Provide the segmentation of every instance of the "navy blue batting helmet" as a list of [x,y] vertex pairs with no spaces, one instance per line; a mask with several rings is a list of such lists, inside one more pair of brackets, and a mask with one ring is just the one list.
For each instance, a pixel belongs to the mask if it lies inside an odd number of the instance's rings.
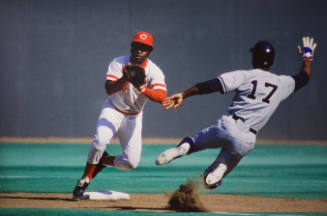
[[271,43],[267,41],[258,41],[260,42],[256,43],[254,47],[250,50],[252,53],[252,64],[254,68],[268,68],[272,65],[273,65],[275,54],[275,50]]

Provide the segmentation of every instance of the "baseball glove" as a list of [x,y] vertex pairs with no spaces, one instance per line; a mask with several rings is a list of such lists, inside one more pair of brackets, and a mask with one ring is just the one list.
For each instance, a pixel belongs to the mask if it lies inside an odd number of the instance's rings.
[[145,78],[145,72],[143,68],[139,66],[133,65],[129,65],[124,68],[127,78],[128,81],[133,84],[134,87],[138,88],[143,85],[144,85],[146,81]]

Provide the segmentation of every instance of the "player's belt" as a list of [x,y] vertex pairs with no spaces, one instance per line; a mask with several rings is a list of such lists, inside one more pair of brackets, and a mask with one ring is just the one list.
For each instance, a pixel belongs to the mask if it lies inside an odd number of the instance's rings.
[[[240,120],[244,122],[245,122],[245,119],[235,114],[232,115],[232,116],[234,120]],[[256,135],[257,133],[257,131],[255,129],[251,128],[250,127],[249,131]]]
[[122,113],[126,115],[136,115],[140,113],[141,112],[128,112],[120,109],[119,110],[116,106],[115,109]]
[[111,103],[114,108],[118,111],[126,115],[136,115],[140,113],[141,112],[131,112],[120,109],[113,105],[115,104]]

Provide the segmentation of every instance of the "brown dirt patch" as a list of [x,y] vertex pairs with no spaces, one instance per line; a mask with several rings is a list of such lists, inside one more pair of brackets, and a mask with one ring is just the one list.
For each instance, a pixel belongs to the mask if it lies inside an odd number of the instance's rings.
[[[49,194],[37,193],[0,193],[0,208],[50,208],[85,209],[118,210],[140,211],[161,212],[173,212],[175,211],[168,208],[169,195],[165,194],[130,194],[132,199],[128,200],[110,201],[102,200],[98,201],[92,200],[85,200],[75,201],[71,199],[71,194],[63,194],[53,193]],[[327,199],[316,200],[312,200],[292,198],[274,198],[255,196],[232,195],[214,194],[200,194],[199,198],[204,205],[203,207],[212,212],[327,212]]]
[[190,180],[185,184],[181,184],[178,189],[173,192],[169,199],[168,204],[168,208],[180,212],[205,212],[209,211],[202,203],[198,193],[199,188],[199,184],[197,182]]

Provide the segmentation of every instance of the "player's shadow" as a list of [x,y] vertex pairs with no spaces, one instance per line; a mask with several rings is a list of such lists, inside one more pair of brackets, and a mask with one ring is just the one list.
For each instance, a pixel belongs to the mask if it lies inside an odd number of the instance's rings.
[[159,208],[151,207],[138,207],[122,206],[111,206],[107,208],[112,209],[122,210],[133,211],[159,211],[168,212],[172,210],[166,207]]
[[20,196],[0,196],[0,198],[9,199],[20,199],[37,200],[41,200],[58,201],[76,201],[71,198],[66,198],[50,197],[36,197]]

